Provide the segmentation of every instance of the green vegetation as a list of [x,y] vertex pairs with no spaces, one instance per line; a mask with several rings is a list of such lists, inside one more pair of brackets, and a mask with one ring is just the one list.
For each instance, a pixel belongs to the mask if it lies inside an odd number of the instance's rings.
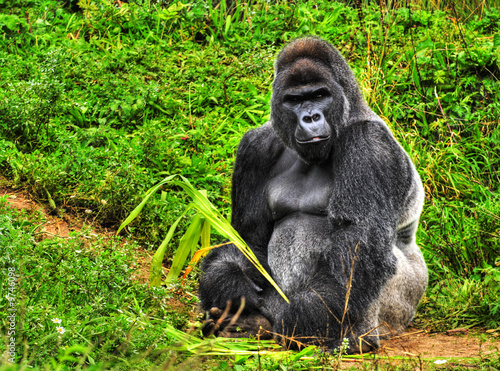
[[[350,63],[372,108],[388,122],[398,140],[412,157],[423,180],[427,198],[417,239],[430,268],[430,286],[416,319],[417,325],[436,330],[471,326],[500,331],[500,9],[499,1],[429,1],[423,0],[386,2],[354,1],[351,5],[323,0],[313,2],[153,1],[69,0],[0,0],[0,172],[12,187],[23,187],[58,215],[73,212],[90,223],[117,228],[144,197],[146,191],[166,177],[177,173],[185,177],[198,189],[204,189],[223,217],[230,218],[230,180],[235,151],[244,132],[268,120],[274,57],[283,44],[302,34],[318,35],[333,42]],[[200,364],[190,346],[201,348],[198,337],[181,337],[192,319],[196,272],[182,284],[151,288],[132,280],[135,254],[146,247],[152,254],[190,201],[178,186],[151,196],[139,217],[125,229],[137,242],[125,244],[120,239],[91,237],[86,231],[63,240],[37,240],[40,216],[15,214],[0,202],[0,335],[9,327],[6,293],[10,266],[21,276],[17,282],[18,330],[16,361],[35,367],[145,368]],[[267,369],[324,367],[335,368],[336,360],[308,352],[302,360],[292,352],[280,357],[255,356],[255,344],[250,344],[253,354],[204,358],[203,368]],[[165,263],[169,265],[183,229],[189,222],[188,214],[165,251]],[[214,344],[236,351],[237,344],[213,339]],[[500,367],[500,360],[483,360],[480,367]],[[57,334],[57,326],[66,328],[65,334]],[[0,341],[0,353],[8,344]],[[60,326],[50,320],[62,319]]]
[[[29,365],[47,365],[51,369],[57,366],[85,364],[105,367],[124,358],[129,359],[125,364],[139,364],[146,349],[164,362],[167,354],[161,354],[156,345],[175,342],[175,333],[166,330],[170,327],[186,328],[189,321],[188,313],[194,311],[196,302],[192,295],[184,295],[175,283],[171,288],[149,288],[136,282],[134,276],[136,270],[135,255],[140,246],[115,239],[99,237],[85,230],[66,239],[48,239],[37,241],[37,231],[44,222],[40,215],[15,214],[6,206],[5,198],[0,198],[0,262],[2,269],[0,275],[2,282],[7,282],[10,271],[16,279],[14,289],[10,294],[17,308],[16,325],[16,362],[22,359]],[[7,299],[8,285],[1,285],[2,337],[1,352],[5,352],[8,323],[6,309],[11,307]],[[172,303],[183,303],[182,310],[172,308]],[[7,360],[2,357],[0,364]]]
[[[199,191],[194,188],[187,179],[183,177],[179,180],[175,180],[176,175],[171,175],[146,192],[144,199],[132,212],[118,229],[117,234],[138,216],[151,196],[164,185],[179,186],[191,197],[192,201],[178,219],[174,222],[167,235],[152,258],[149,281],[151,286],[157,286],[161,285],[162,264],[167,246],[170,241],[177,226],[186,213],[192,209],[198,211],[180,241],[165,281],[168,283],[177,278],[190,252],[194,259],[202,253],[206,253],[210,248],[210,231],[211,227],[228,239],[248,258],[257,269],[276,289],[286,302],[290,303],[288,299],[259,261],[253,252],[227,219],[222,216],[206,197],[206,191]],[[202,249],[197,248],[199,241]]]

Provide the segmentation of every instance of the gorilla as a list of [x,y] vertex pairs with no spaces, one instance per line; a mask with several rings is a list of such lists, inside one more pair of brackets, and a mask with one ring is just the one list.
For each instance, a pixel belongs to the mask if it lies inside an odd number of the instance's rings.
[[378,348],[380,339],[402,332],[410,323],[427,285],[427,269],[421,252],[416,244],[415,236],[424,198],[423,186],[414,166],[387,126],[365,103],[353,73],[338,51],[326,41],[315,37],[296,39],[281,51],[275,64],[270,122],[245,134],[238,148],[232,183],[232,224],[289,299],[288,304],[233,244],[229,244],[214,250],[204,259],[199,286],[200,305],[210,315],[203,327],[204,334],[232,337],[254,335],[264,328],[286,347],[299,350],[305,344],[314,344],[333,351],[347,338],[351,352],[364,352]]

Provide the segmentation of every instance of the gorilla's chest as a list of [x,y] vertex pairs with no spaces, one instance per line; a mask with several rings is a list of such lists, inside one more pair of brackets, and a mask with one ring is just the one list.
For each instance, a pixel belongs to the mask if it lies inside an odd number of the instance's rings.
[[268,246],[268,261],[274,277],[285,292],[291,293],[307,282],[308,277],[314,272],[319,255],[332,247],[329,232],[327,213],[328,202],[331,194],[332,174],[328,168],[317,165],[307,165],[289,154],[282,157],[274,169],[274,175],[268,185],[267,192],[267,201],[275,221],[273,234]]
[[277,222],[291,214],[297,212],[315,215],[324,216],[328,215],[326,211],[331,193],[332,176],[332,172],[329,166],[313,165],[306,164],[299,159],[292,151],[285,153],[273,169],[273,176],[268,184],[267,193],[267,201],[273,215],[273,219]]

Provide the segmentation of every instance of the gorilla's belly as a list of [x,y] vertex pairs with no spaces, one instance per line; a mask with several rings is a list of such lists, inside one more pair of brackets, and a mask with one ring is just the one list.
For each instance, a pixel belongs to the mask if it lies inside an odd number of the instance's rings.
[[332,248],[332,243],[328,234],[328,221],[326,216],[317,215],[300,212],[295,212],[275,223],[274,231],[268,246],[268,262],[272,271],[273,276],[279,286],[289,295],[301,288],[307,281],[315,269],[315,265],[318,260],[318,255]]

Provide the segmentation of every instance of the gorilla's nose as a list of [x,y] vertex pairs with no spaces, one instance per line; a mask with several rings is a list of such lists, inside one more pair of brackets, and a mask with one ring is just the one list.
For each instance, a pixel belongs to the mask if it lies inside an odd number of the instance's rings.
[[308,124],[315,122],[317,122],[323,119],[323,114],[322,116],[321,112],[311,112],[313,113],[303,115],[301,119],[302,122]]
[[300,121],[296,129],[295,133],[295,137],[296,141],[300,144],[317,143],[315,142],[326,140],[330,138],[331,133],[331,129],[327,123],[323,114],[319,111],[313,111],[305,113],[300,116]]

